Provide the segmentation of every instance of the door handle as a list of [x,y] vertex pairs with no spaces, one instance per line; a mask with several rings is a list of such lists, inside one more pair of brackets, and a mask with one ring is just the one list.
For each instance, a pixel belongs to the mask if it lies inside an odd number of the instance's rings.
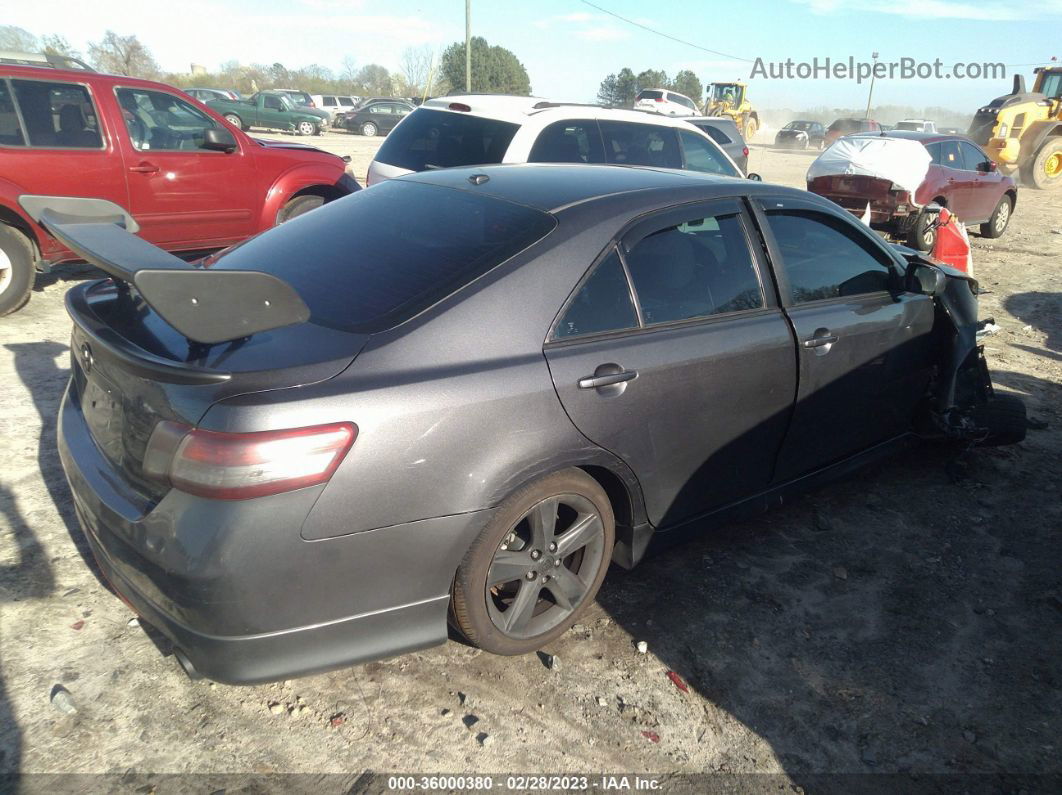
[[816,335],[803,341],[803,346],[806,348],[818,348],[831,345],[839,340],[838,336],[827,334],[822,336]]
[[594,389],[613,385],[632,380],[637,377],[637,371],[623,371],[581,378],[578,382],[579,389]]
[[156,173],[160,170],[158,166],[148,162],[142,162],[136,166],[132,166],[127,169],[131,172],[150,174]]

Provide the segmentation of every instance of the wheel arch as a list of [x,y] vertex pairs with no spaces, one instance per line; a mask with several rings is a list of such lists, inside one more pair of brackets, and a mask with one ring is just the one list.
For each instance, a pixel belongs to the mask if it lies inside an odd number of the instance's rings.
[[39,259],[41,255],[41,251],[40,242],[34,229],[31,223],[26,220],[22,215],[4,204],[0,204],[0,223],[4,224],[16,229],[26,236],[30,243],[35,257]]

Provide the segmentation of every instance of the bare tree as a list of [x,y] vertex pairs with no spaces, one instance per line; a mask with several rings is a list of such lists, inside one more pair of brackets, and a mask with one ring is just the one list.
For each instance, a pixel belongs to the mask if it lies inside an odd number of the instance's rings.
[[348,55],[343,57],[340,75],[340,79],[346,82],[352,83],[357,80],[358,72],[356,61],[352,56]]
[[419,47],[409,47],[403,51],[401,63],[402,73],[406,88],[410,93],[420,95],[425,90],[431,69],[433,57],[433,49],[431,45],[423,45]]
[[89,58],[98,69],[108,73],[147,78],[156,77],[160,71],[159,67],[150,52],[138,39],[135,35],[120,36],[109,30],[101,41],[89,44]]
[[18,52],[36,52],[39,46],[37,37],[24,29],[10,25],[2,25],[0,29],[0,50],[6,50]]

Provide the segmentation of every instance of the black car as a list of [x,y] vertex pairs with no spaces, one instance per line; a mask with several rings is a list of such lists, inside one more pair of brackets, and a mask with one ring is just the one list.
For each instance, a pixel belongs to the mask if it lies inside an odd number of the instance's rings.
[[447,641],[449,620],[472,644],[499,654],[529,653],[563,634],[592,601],[613,562],[630,569],[652,549],[707,530],[727,517],[757,512],[924,437],[997,444],[1023,439],[1026,423],[1022,401],[994,396],[977,330],[976,282],[888,244],[843,209],[813,194],[774,185],[651,167],[517,164],[432,170],[396,178],[325,205],[192,266],[158,249],[114,222],[123,209],[93,218],[72,217],[69,203],[35,211],[49,231],[113,278],[77,285],[66,294],[73,327],[71,376],[58,421],[59,453],[87,539],[106,579],[146,621],[168,636],[185,668],[228,683],[277,679],[402,653]]
[[368,102],[358,109],[344,114],[342,124],[346,129],[371,137],[380,134],[386,135],[407,115],[414,110],[415,106],[403,100],[393,99],[379,99]]
[[820,122],[803,120],[795,120],[790,122],[778,131],[775,137],[775,146],[782,148],[792,148],[820,150],[824,148],[826,131],[825,127]]

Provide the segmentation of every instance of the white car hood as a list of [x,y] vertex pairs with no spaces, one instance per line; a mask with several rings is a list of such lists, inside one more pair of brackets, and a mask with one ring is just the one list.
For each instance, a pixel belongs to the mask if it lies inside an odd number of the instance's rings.
[[813,162],[807,171],[807,182],[822,176],[846,175],[860,175],[889,180],[910,193],[912,197],[927,175],[932,159],[926,148],[918,141],[899,138],[878,137],[848,137],[840,138]]

